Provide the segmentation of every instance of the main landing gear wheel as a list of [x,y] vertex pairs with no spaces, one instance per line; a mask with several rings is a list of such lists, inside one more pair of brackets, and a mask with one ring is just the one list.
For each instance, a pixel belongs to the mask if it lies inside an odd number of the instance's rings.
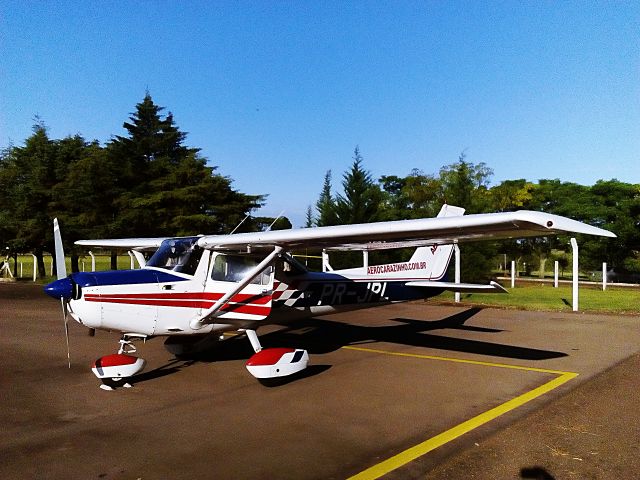
[[309,357],[307,351],[302,349],[284,348],[267,348],[256,353],[247,361],[246,366],[248,370],[255,378],[262,379],[270,379],[292,375],[304,370],[307,366],[309,361]]
[[246,363],[247,370],[256,378],[262,382],[289,376],[296,374],[307,368],[309,360],[309,356],[307,351],[303,349],[285,348],[270,348],[262,349],[255,330],[244,330],[254,349],[255,353]]

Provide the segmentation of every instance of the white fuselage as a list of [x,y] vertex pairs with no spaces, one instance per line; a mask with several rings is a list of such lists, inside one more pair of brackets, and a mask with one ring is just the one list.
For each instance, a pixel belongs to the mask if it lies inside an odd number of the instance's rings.
[[242,328],[253,328],[260,323],[277,322],[363,308],[376,304],[415,299],[439,293],[425,294],[424,290],[404,286],[407,281],[429,278],[434,272],[426,262],[405,262],[379,268],[361,268],[331,272],[289,272],[279,263],[266,271],[236,294],[217,312],[216,316],[197,328],[193,328],[194,320],[202,317],[224,294],[233,290],[242,274],[242,269],[252,266],[252,257],[204,251],[193,275],[148,266],[137,270],[73,274],[81,289],[81,298],[69,301],[69,310],[74,319],[87,327],[148,336],[165,335],[191,335]]

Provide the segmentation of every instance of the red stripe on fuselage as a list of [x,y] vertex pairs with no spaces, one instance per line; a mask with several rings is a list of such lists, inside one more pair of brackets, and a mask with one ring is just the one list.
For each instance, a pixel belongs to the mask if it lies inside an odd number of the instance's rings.
[[[84,299],[89,302],[99,302],[138,305],[195,308],[202,308],[206,309],[212,307],[216,301],[223,297],[224,293],[202,292],[181,292],[179,293],[101,294],[85,294]],[[222,307],[223,311],[267,316],[272,308],[265,305],[271,301],[271,296],[265,295],[238,294],[231,298],[229,302]]]
[[[168,292],[166,293],[146,293],[126,294],[122,293],[114,294],[88,294],[84,296],[87,298],[94,298],[109,299],[113,298],[124,299],[138,299],[179,300],[206,301],[215,302],[224,296],[224,293],[210,292]],[[244,294],[240,293],[232,297],[230,301],[235,303],[256,304],[267,304],[271,298],[271,295],[260,295]]]
[[[159,306],[174,307],[199,308],[210,308],[215,302],[191,301],[183,301],[179,300],[175,301],[167,300],[139,299],[103,298],[99,297],[93,298],[85,298],[87,302],[110,303],[114,303],[132,305]],[[259,306],[237,303],[228,303],[221,308],[221,311],[248,314],[266,316],[271,312],[271,306]]]

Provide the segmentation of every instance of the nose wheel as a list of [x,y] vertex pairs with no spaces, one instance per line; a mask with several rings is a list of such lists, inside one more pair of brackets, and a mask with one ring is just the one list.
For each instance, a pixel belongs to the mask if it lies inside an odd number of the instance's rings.
[[99,358],[94,362],[92,369],[93,373],[102,381],[101,389],[109,391],[119,387],[130,388],[132,385],[126,380],[131,377],[141,372],[144,368],[146,363],[144,359],[131,355],[137,351],[136,347],[132,344],[133,340],[142,338],[129,335],[124,335],[119,342],[120,346],[116,354],[107,355]]

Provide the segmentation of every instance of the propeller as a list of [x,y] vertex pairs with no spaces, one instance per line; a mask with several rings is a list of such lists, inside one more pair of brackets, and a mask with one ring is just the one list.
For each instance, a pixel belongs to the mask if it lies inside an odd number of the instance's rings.
[[[54,223],[54,244],[56,267],[56,273],[58,281],[59,281],[67,277],[66,267],[60,229],[58,219],[54,218],[53,225]],[[60,295],[64,323],[65,335],[67,352],[68,366],[71,369],[68,323],[68,303],[70,299]]]
[[67,352],[68,366],[69,370],[71,368],[70,355],[69,337],[68,326],[68,318],[67,303],[68,301],[61,297],[61,302],[64,321],[65,336]]

